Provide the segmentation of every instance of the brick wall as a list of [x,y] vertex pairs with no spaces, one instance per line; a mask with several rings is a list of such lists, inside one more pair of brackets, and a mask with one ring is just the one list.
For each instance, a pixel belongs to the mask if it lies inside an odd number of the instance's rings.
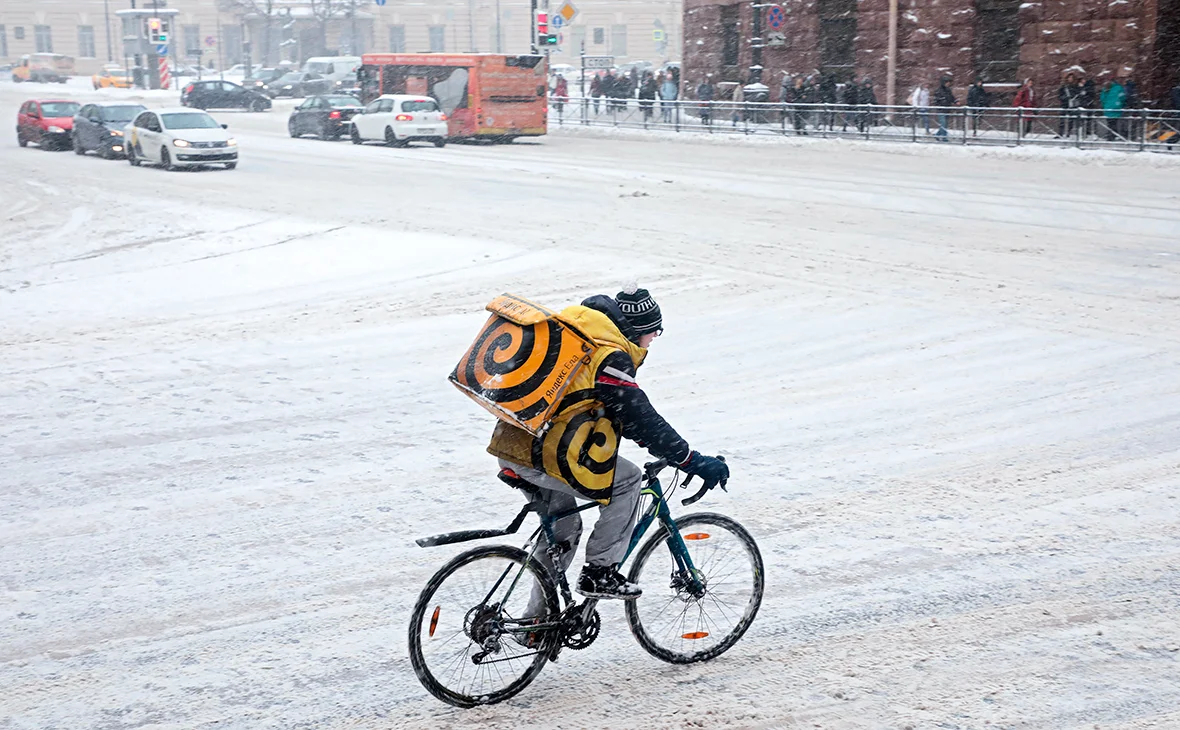
[[[1079,67],[1100,83],[1117,76],[1124,69],[1140,83],[1145,98],[1163,95],[1179,79],[1173,54],[1158,51],[1157,30],[1161,5],[1175,7],[1177,0],[1038,0],[1023,2],[1019,8],[1020,40],[1018,79],[1031,77],[1042,100],[1055,102],[1062,74],[1069,67]],[[900,0],[898,26],[897,102],[901,104],[914,84],[923,80],[935,85],[940,75],[951,74],[960,102],[976,72],[976,0]],[[819,66],[819,22],[815,0],[783,0],[788,17],[783,31],[789,40],[785,48],[765,48],[763,54],[764,80],[771,88],[775,99],[782,74],[813,74]],[[715,80],[729,73],[721,68],[720,8],[733,0],[684,0],[684,75],[694,89],[705,73],[712,73]],[[885,102],[890,0],[860,0],[857,4],[856,78],[872,77],[879,101]],[[741,3],[740,79],[746,81],[751,58],[748,39],[752,34],[752,11],[747,3]],[[995,86],[1000,101],[1008,104],[1015,87]]]

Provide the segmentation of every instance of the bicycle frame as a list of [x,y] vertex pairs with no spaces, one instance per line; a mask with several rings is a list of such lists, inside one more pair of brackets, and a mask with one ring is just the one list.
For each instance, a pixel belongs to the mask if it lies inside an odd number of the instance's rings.
[[[646,483],[641,489],[641,496],[652,496],[652,502],[637,521],[632,532],[628,548],[619,566],[624,565],[653,523],[658,520],[668,533],[667,543],[679,574],[684,575],[682,587],[695,595],[703,594],[705,589],[669,508],[666,496],[657,475],[668,464],[661,460],[645,466]],[[598,598],[588,598],[580,604],[575,603],[564,571],[557,571],[552,577],[561,595],[559,621],[527,624],[525,620],[511,620],[511,625],[500,626],[507,633],[520,634],[582,627],[591,621]],[[560,552],[554,526],[561,520],[597,506],[597,502],[590,502],[551,516],[538,515],[541,523],[523,547],[529,558],[517,571],[501,603],[510,596],[533,557],[532,548],[540,535],[544,536],[547,551],[554,565],[559,564]],[[505,530],[467,530],[417,539],[417,544],[426,547],[515,534],[529,512],[537,510],[531,502],[522,508]],[[504,570],[481,603],[486,606],[512,571],[511,565]],[[700,498],[707,489],[703,488],[683,503],[690,504]],[[561,640],[554,644],[553,652],[560,650]]]
[[[669,533],[668,541],[669,549],[678,568],[688,576],[688,588],[693,592],[703,592],[704,587],[681,535],[677,529],[659,480],[653,476],[641,490],[641,495],[652,496],[652,502],[634,527],[627,550],[619,565],[625,564],[654,521],[658,519]],[[597,506],[594,501],[551,516],[540,516],[540,527],[534,532],[525,546],[526,551],[543,531],[549,551],[554,551],[557,542],[554,530],[556,523],[562,519]],[[567,608],[574,603],[567,579],[564,571],[558,571],[554,578]],[[557,555],[551,555],[556,566]],[[493,587],[494,592],[502,580]]]

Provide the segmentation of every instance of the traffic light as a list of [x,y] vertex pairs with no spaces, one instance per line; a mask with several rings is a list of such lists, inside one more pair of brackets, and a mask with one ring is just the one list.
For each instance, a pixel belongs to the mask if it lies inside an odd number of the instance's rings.
[[536,12],[536,33],[539,38],[548,35],[548,16],[547,12],[541,11]]
[[553,46],[558,45],[558,34],[546,34],[544,35],[539,35],[538,44],[542,46]]
[[169,27],[167,21],[159,18],[148,18],[147,21],[149,39],[152,43],[159,44],[167,44]]

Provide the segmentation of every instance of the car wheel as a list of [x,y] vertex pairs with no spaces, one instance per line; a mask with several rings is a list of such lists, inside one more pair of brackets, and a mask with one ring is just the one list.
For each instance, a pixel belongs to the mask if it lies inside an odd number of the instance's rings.
[[84,155],[85,151],[76,132],[71,135],[72,139],[72,143],[75,154],[80,155]]
[[362,144],[362,139],[359,134],[356,127],[354,125],[351,130],[351,140],[354,145],[358,145]]
[[27,147],[28,141],[21,133],[18,126],[17,132],[17,136],[18,146],[24,148],[22,147]]
[[130,165],[134,167],[139,166],[140,162],[138,158],[135,153],[133,145],[128,144],[126,147],[126,157]]
[[161,167],[166,170],[173,170],[174,168],[168,151],[165,147],[161,147],[160,154]]
[[251,102],[250,107],[250,111],[255,112],[262,112],[266,111],[266,107],[264,101],[260,99],[256,99]]
[[393,147],[399,147],[404,145],[398,141],[391,127],[386,127],[384,136],[386,145]]
[[237,162],[227,162],[229,163],[225,163],[225,169],[228,170],[233,170],[237,167]]
[[297,131],[295,123],[293,119],[289,119],[288,124],[288,128],[290,137],[295,138],[299,137],[300,135]]
[[317,135],[319,140],[326,141],[332,138],[337,135],[330,135],[325,125],[321,124]]
[[434,145],[438,148],[442,148],[446,146],[446,138],[436,138],[434,141]]

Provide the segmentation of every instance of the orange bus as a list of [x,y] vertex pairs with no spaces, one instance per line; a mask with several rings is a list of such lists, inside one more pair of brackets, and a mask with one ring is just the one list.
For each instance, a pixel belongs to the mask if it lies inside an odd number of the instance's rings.
[[428,95],[436,99],[448,118],[449,135],[454,138],[475,137],[508,142],[517,137],[545,135],[547,130],[548,88],[545,57],[537,55],[514,56],[497,54],[387,53],[363,54],[358,76],[362,101],[366,104],[382,94],[411,94]]

